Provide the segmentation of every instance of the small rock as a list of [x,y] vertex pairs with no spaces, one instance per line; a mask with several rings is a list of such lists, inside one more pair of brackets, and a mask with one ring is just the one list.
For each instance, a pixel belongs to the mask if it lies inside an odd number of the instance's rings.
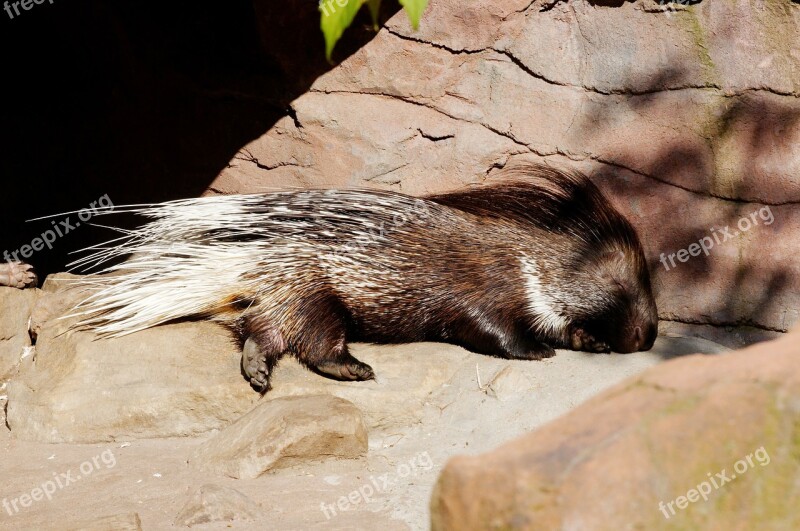
[[213,484],[207,484],[200,487],[181,510],[175,520],[175,525],[190,527],[199,524],[222,521],[245,520],[257,520],[265,517],[260,507],[252,500],[237,490],[231,488]]
[[256,478],[266,471],[305,462],[322,460],[333,457],[344,458],[356,458],[366,455],[368,444],[368,437],[362,414],[356,406],[346,400],[332,396],[319,395],[313,396],[280,398],[263,403],[201,445],[194,453],[191,461],[201,469],[237,478]]
[[59,318],[70,313],[72,309],[89,295],[82,289],[81,276],[67,273],[58,273],[47,276],[41,289],[42,296],[38,298],[31,314],[30,329],[31,336],[36,339],[45,325],[64,331],[69,327],[71,321]]
[[450,381],[463,365],[465,361],[474,360],[476,355],[456,346],[439,343],[415,343],[403,345],[381,345],[353,344],[351,350],[355,357],[372,366],[376,374],[376,380],[361,382],[342,382],[323,377],[313,373],[288,356],[281,360],[276,368],[272,382],[273,388],[266,396],[267,400],[288,396],[305,396],[321,394],[331,394],[352,402],[358,405],[371,431],[387,431],[392,433],[419,422],[424,416],[430,396]]
[[506,366],[495,375],[488,386],[488,394],[503,402],[510,400],[533,389],[534,384],[529,377],[517,368],[510,366]]
[[0,287],[0,383],[14,374],[25,348],[31,346],[31,341],[28,331],[28,323],[35,304],[42,292],[37,289],[28,289],[24,290],[7,287]]
[[141,522],[137,513],[126,513],[103,517],[74,524],[65,528],[68,531],[142,531]]

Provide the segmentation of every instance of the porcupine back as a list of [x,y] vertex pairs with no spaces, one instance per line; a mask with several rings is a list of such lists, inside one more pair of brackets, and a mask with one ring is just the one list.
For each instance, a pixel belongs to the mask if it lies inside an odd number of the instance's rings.
[[[120,336],[183,317],[201,315],[227,320],[234,318],[232,308],[242,311],[261,298],[281,301],[320,289],[336,288],[366,302],[373,295],[385,298],[406,288],[378,285],[397,277],[405,261],[414,260],[413,253],[437,238],[430,238],[399,248],[388,243],[419,239],[418,228],[435,217],[439,227],[462,222],[449,208],[396,193],[358,190],[313,190],[196,198],[126,209],[152,220],[120,238],[96,248],[92,254],[70,265],[82,268],[97,268],[116,258],[131,254],[130,260],[102,269],[85,281],[92,293],[72,314],[84,317],[76,326],[91,329],[101,336]],[[380,254],[388,247],[396,252]]]

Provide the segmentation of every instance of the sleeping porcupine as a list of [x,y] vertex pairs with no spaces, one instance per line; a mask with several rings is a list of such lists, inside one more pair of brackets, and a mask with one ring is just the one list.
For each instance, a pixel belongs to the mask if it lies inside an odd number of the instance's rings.
[[266,392],[274,365],[287,352],[311,369],[344,381],[373,379],[373,369],[350,355],[347,342],[400,343],[437,340],[461,345],[470,350],[511,359],[538,359],[553,356],[555,347],[596,352],[630,352],[652,348],[657,332],[657,314],[644,254],[634,229],[583,174],[537,165],[526,165],[501,171],[494,184],[420,198],[384,191],[348,190],[307,190],[188,199],[129,209],[153,220],[75,263],[92,267],[127,253],[132,258],[90,277],[97,290],[74,311],[83,318],[76,326],[89,328],[102,336],[119,336],[187,316],[204,316],[228,325],[238,333],[243,345],[243,370],[255,388]]

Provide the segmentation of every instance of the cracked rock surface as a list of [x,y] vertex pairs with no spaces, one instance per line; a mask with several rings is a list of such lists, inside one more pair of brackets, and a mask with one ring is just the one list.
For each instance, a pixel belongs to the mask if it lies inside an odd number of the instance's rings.
[[[714,328],[748,326],[754,332],[740,343],[786,331],[800,316],[800,270],[790,244],[800,236],[800,156],[795,148],[800,138],[800,5],[787,1],[752,2],[733,0],[662,6],[653,0],[595,2],[482,0],[468,3],[445,0],[432,2],[419,31],[411,30],[403,13],[394,16],[371,42],[319,79],[291,105],[289,114],[239,152],[209,188],[217,192],[251,192],[286,186],[362,186],[393,189],[413,194],[436,192],[491,178],[493,170],[520,156],[585,170],[639,229],[653,270],[661,317],[667,329],[693,331],[716,338]],[[682,263],[676,253],[728,226],[737,235]],[[737,223],[766,208],[775,220],[767,225],[764,219],[742,231]],[[673,256],[674,267],[660,263],[661,254]]]

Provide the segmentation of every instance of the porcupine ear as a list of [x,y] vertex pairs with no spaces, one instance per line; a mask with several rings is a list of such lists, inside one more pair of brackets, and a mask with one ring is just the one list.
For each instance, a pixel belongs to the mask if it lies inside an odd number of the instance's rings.
[[619,270],[621,265],[625,264],[625,253],[621,250],[613,250],[603,253],[598,261],[599,277],[604,283],[610,287],[625,290],[625,286],[619,280],[623,272]]

